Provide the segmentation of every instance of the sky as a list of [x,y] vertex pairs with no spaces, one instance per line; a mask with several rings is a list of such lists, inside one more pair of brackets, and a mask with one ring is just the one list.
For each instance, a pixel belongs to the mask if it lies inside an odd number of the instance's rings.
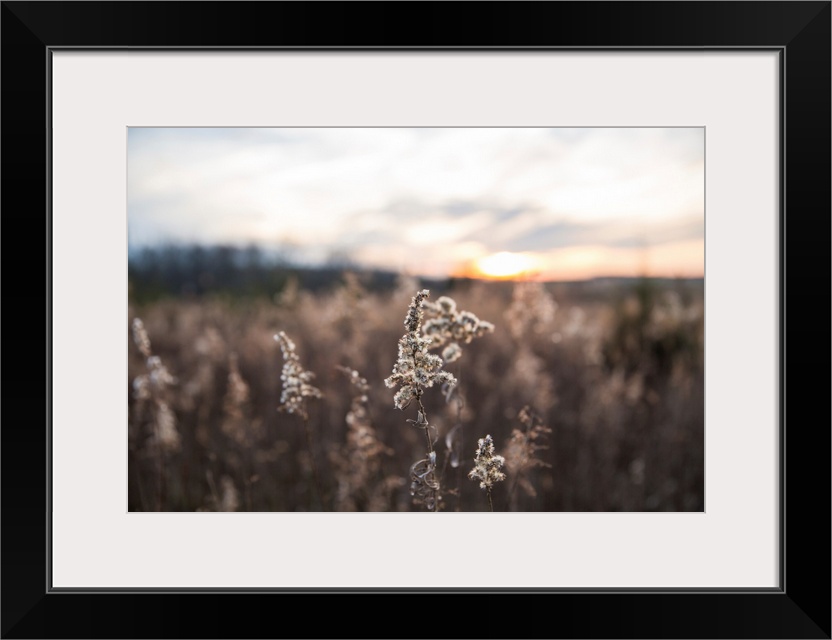
[[357,265],[435,277],[463,275],[476,277],[569,280],[610,276],[699,277],[704,276],[704,128],[513,128],[130,128],[128,134],[128,239],[130,250],[163,243],[257,244],[267,250],[278,249],[300,264],[315,265],[346,259]]

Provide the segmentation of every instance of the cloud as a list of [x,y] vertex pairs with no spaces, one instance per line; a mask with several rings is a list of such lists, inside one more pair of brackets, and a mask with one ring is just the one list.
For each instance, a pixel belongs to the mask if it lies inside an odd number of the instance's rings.
[[[549,249],[590,244],[609,247],[636,248],[690,240],[702,239],[704,235],[704,220],[702,216],[696,215],[684,218],[657,221],[638,219],[583,223],[568,220],[540,226],[525,234],[513,238],[500,246],[506,251],[545,251]],[[487,234],[499,236],[499,226],[495,226]]]
[[357,256],[394,256],[397,264],[408,261],[418,247],[419,260],[444,261],[443,256],[501,251],[545,251],[573,246],[635,248],[704,237],[704,133],[702,129],[372,128],[180,129],[130,129],[128,137],[128,212],[131,245],[174,240],[231,243],[259,242],[266,246],[289,241],[310,257],[337,250]]

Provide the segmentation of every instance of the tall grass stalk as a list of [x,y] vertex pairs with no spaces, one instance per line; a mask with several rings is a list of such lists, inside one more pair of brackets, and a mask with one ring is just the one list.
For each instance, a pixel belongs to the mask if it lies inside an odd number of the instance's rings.
[[323,397],[321,391],[311,384],[315,374],[306,370],[301,366],[294,342],[281,330],[274,338],[280,346],[284,360],[284,364],[281,376],[283,388],[279,410],[300,416],[304,426],[314,486],[321,508],[324,504],[324,496],[315,458],[315,451],[308,413],[307,404],[310,398],[318,399]]
[[533,469],[543,467],[550,468],[552,465],[540,459],[536,453],[549,447],[542,442],[552,431],[549,427],[545,426],[529,406],[525,406],[518,415],[518,419],[525,428],[521,429],[514,428],[506,450],[507,467],[512,473],[512,481],[508,497],[510,510],[517,510],[518,505],[517,494],[518,487],[522,487],[527,496],[536,497],[537,491],[528,476]]
[[417,419],[407,421],[424,430],[427,446],[427,455],[425,459],[417,461],[411,468],[411,494],[416,501],[423,502],[430,511],[438,511],[441,498],[436,470],[436,454],[430,432],[431,427],[422,399],[425,389],[432,387],[436,384],[453,386],[457,382],[452,374],[442,369],[444,362],[439,356],[427,352],[433,341],[420,333],[424,313],[423,304],[429,295],[429,290],[423,289],[412,298],[404,323],[407,332],[398,341],[398,357],[393,369],[393,374],[383,381],[388,388],[400,387],[394,397],[394,407],[405,410],[415,399],[417,407]]
[[422,335],[431,341],[430,349],[441,348],[441,358],[448,364],[458,361],[455,385],[444,387],[446,404],[456,401],[456,419],[454,427],[446,434],[446,446],[448,451],[443,468],[443,476],[449,460],[452,467],[457,469],[455,491],[457,499],[457,511],[460,507],[462,490],[461,473],[458,453],[464,445],[464,429],[462,412],[465,402],[459,382],[462,368],[461,359],[463,352],[461,344],[470,344],[474,339],[493,332],[495,328],[492,323],[481,320],[472,312],[458,309],[456,301],[448,296],[441,296],[436,302],[424,301],[422,305],[427,318],[422,327]]
[[506,476],[501,470],[505,463],[504,457],[496,454],[495,447],[491,435],[487,435],[479,440],[475,456],[475,465],[468,475],[471,480],[479,481],[481,489],[486,490],[490,511],[493,512],[492,487],[498,482],[505,480]]
[[181,444],[180,435],[176,428],[176,417],[170,405],[168,388],[177,382],[157,355],[153,354],[149,337],[141,318],[135,317],[132,324],[134,342],[145,359],[146,373],[137,376],[133,381],[134,396],[142,407],[150,406],[149,410],[152,434],[146,443],[156,461],[158,481],[157,490],[157,511],[164,511],[166,499],[166,458],[168,454],[179,451]]

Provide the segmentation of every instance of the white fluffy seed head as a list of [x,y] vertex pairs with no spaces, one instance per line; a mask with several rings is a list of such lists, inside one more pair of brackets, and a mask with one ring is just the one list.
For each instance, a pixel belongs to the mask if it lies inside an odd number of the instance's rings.
[[310,383],[314,378],[314,374],[303,369],[295,349],[295,345],[285,332],[281,331],[273,337],[280,346],[284,359],[284,363],[281,375],[282,386],[281,403],[278,409],[291,413],[298,413],[306,417],[306,403],[308,398],[322,398],[322,393]]
[[433,340],[421,335],[422,309],[429,292],[423,289],[412,298],[404,323],[408,331],[398,341],[398,356],[391,375],[383,381],[388,388],[400,387],[394,397],[394,405],[400,409],[406,408],[414,397],[420,396],[422,390],[438,384],[456,384],[456,379],[449,373],[442,370],[443,362],[441,358],[428,352]]
[[469,478],[480,482],[480,488],[486,490],[490,490],[496,482],[504,481],[506,477],[501,470],[505,463],[505,459],[501,456],[496,454],[494,444],[491,435],[486,435],[486,437],[479,439],[475,456],[475,466],[468,474]]

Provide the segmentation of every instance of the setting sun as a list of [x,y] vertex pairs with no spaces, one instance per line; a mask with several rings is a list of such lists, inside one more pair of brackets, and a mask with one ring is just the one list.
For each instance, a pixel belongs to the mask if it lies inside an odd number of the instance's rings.
[[527,256],[522,254],[507,252],[500,252],[483,257],[477,260],[476,264],[476,268],[478,272],[487,277],[496,279],[511,278],[528,272],[532,266],[532,260]]

